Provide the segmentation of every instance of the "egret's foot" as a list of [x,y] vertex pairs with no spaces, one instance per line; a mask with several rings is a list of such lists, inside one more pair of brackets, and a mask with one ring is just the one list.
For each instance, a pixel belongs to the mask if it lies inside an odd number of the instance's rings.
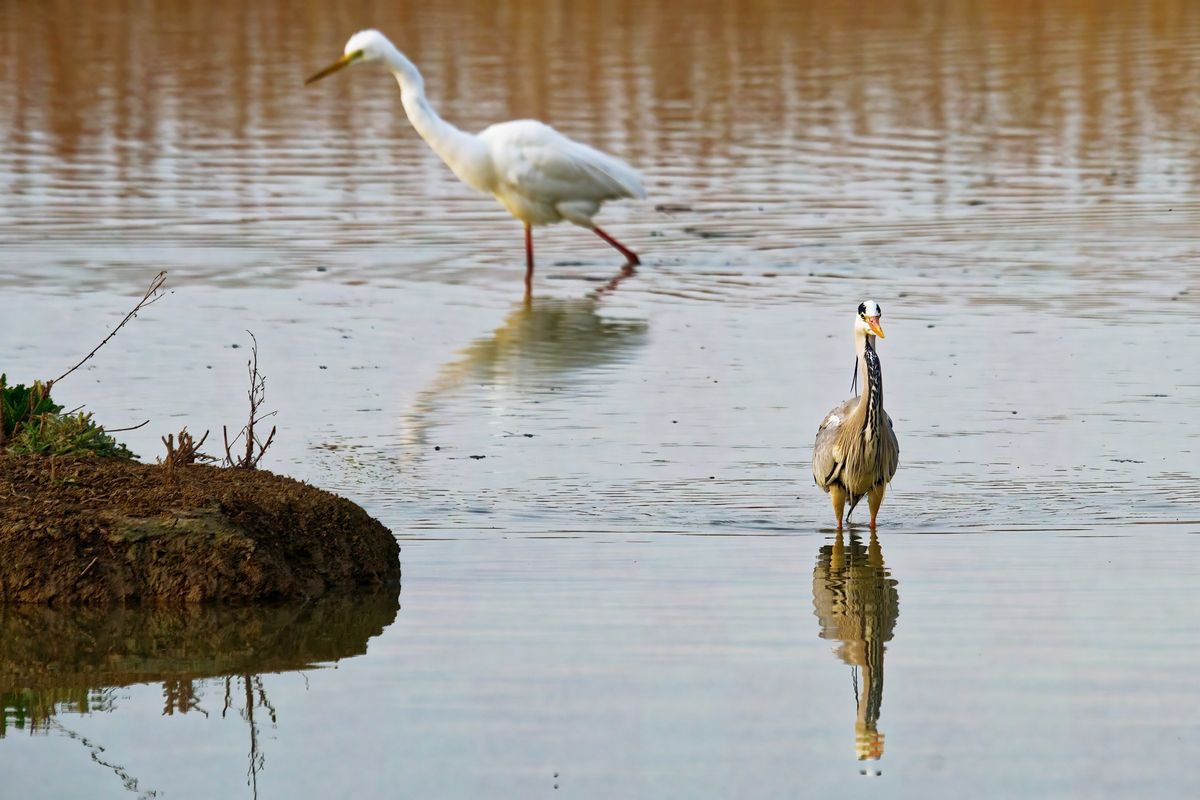
[[638,255],[606,232],[597,226],[593,226],[592,229],[598,236],[621,253],[626,259],[627,265],[634,266],[639,266],[641,262]]
[[620,272],[593,292],[593,296],[598,298],[607,292],[613,291],[618,288],[619,284],[626,279],[636,274],[636,270],[632,264],[626,264],[621,268]]

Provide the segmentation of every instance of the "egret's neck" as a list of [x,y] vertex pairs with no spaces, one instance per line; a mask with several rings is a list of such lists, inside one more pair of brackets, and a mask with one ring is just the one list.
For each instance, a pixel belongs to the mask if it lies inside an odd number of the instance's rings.
[[485,144],[477,137],[461,130],[441,118],[432,107],[426,96],[423,78],[416,66],[399,50],[393,47],[386,57],[386,64],[400,86],[403,106],[410,121],[417,132],[458,177],[472,187],[482,191],[491,191],[491,160]]

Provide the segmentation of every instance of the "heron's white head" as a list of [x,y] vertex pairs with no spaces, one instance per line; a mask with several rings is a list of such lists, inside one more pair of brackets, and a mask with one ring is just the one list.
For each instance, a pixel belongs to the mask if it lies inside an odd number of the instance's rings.
[[874,300],[865,300],[858,306],[855,328],[856,336],[876,336],[880,338],[886,338],[880,323],[881,309]]
[[343,57],[307,79],[304,84],[310,84],[355,63],[365,63],[383,60],[390,52],[395,51],[394,45],[379,31],[372,29],[356,32],[346,43]]

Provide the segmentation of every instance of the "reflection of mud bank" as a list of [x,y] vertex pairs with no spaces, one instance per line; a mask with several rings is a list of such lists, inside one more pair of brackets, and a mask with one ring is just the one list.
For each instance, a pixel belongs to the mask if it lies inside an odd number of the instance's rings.
[[400,582],[399,548],[389,531],[352,502],[293,480],[258,470],[232,470],[203,466],[181,467],[170,477],[162,467],[97,458],[0,457],[0,594],[0,602],[41,602],[74,603],[139,601],[161,603],[314,598],[332,589],[390,586]]
[[17,687],[35,690],[77,686],[109,687],[140,683],[296,670],[365,653],[367,641],[393,622],[399,607],[396,591],[329,596],[309,603],[259,606],[186,606],[170,608],[57,608],[29,604],[0,606],[0,691]]
[[[62,609],[30,604],[0,606],[0,738],[8,728],[43,730],[61,707],[76,711],[110,711],[113,707],[113,688],[132,684],[162,682],[165,713],[185,713],[199,707],[197,680],[235,675],[265,698],[256,676],[264,673],[296,670],[364,654],[369,640],[394,621],[399,606],[395,590],[384,592],[331,596],[308,603],[265,606],[186,606],[171,608],[104,608]],[[227,677],[224,702],[229,705],[232,683]]]

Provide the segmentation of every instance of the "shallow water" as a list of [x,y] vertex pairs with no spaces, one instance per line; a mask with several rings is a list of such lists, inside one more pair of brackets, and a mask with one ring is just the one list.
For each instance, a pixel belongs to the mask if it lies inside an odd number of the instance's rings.
[[[123,438],[149,461],[166,431],[241,425],[247,334],[254,330],[280,432],[265,465],[353,497],[394,530],[404,545],[401,608],[365,601],[360,618],[298,608],[197,618],[7,613],[0,622],[6,722],[0,752],[6,797],[534,796],[558,791],[587,797],[827,795],[1109,797],[1186,795],[1200,728],[1195,722],[1200,519],[1197,228],[1200,9],[1189,3],[813,3],[381,4],[294,8],[286,4],[0,4],[0,119],[1,370],[20,380],[63,371],[105,334],[160,268],[174,289],[55,391],[114,427],[152,420]],[[347,33],[368,23],[391,33],[421,67],[439,110],[465,128],[534,115],[643,169],[652,200],[607,208],[600,222],[644,256],[645,267],[612,287],[620,263],[596,237],[563,226],[539,232],[535,299],[521,304],[521,229],[490,200],[463,189],[409,129],[389,77],[361,69],[303,89],[301,79],[336,56]],[[836,540],[826,497],[811,485],[807,459],[816,422],[850,391],[852,309],[867,295],[884,306],[883,371],[903,454],[875,542],[863,529]]]

